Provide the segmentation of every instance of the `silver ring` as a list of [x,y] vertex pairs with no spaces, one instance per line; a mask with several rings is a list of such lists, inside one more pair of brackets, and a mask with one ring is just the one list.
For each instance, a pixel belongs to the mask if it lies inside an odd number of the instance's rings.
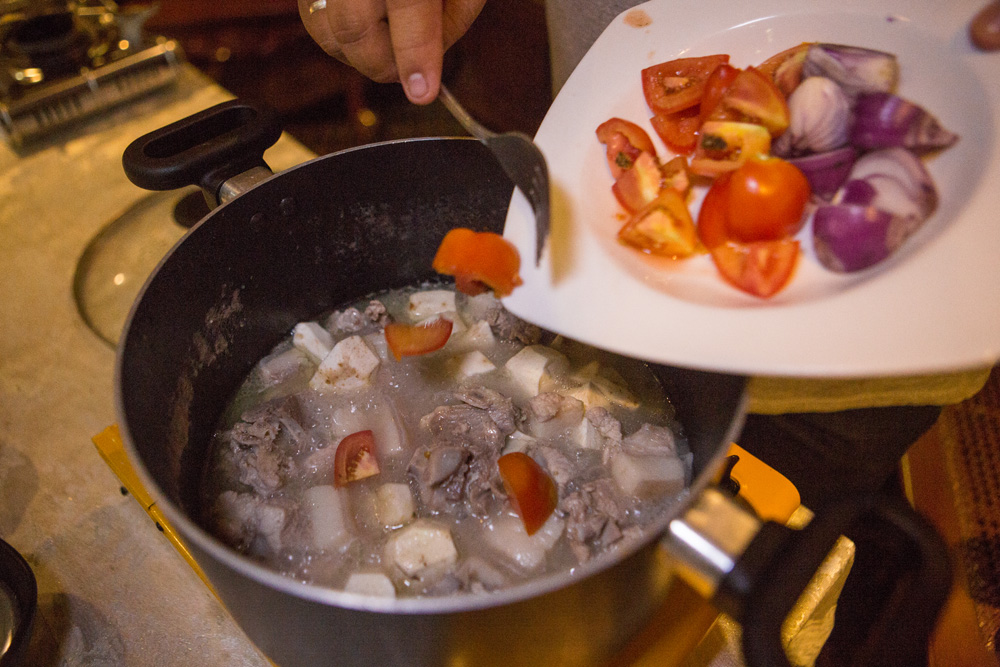
[[308,10],[310,15],[311,14],[325,9],[327,4],[326,0],[315,0],[310,3]]

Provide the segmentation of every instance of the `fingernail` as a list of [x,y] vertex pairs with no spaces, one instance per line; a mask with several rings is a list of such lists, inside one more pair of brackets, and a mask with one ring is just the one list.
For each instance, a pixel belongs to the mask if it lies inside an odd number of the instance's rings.
[[422,73],[417,72],[412,74],[411,74],[407,80],[407,89],[411,98],[419,99],[425,96],[428,91],[428,85],[426,80]]

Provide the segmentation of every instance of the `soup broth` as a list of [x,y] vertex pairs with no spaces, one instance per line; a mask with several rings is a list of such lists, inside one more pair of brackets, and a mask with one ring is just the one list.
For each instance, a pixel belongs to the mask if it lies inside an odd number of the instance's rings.
[[[372,595],[415,596],[489,593],[546,573],[571,570],[592,558],[629,547],[681,497],[690,479],[690,456],[669,402],[652,371],[642,362],[618,357],[542,331],[513,317],[489,294],[471,297],[437,284],[387,292],[302,323],[254,367],[228,408],[215,435],[202,486],[206,524],[214,534],[237,550],[290,577],[313,584]],[[512,451],[527,454],[556,489],[557,503],[540,528],[529,534],[497,462]],[[444,319],[452,325],[441,348],[397,359],[388,345],[385,326],[391,322],[439,327]]]

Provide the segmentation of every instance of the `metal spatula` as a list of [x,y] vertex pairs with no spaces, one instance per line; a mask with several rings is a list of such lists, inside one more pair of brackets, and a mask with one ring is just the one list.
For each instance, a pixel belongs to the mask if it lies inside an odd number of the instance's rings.
[[547,166],[543,155],[537,145],[525,134],[517,132],[495,133],[482,126],[463,108],[443,84],[440,88],[440,98],[451,113],[466,130],[489,148],[507,175],[527,198],[534,212],[536,224],[536,266],[540,261],[542,250],[549,233],[550,221],[549,183]]

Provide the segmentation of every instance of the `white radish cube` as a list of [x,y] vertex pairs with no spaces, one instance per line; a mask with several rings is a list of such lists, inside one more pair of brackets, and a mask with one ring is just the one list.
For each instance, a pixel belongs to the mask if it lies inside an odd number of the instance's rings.
[[395,598],[396,594],[395,587],[390,579],[383,573],[372,572],[368,573],[352,573],[349,577],[345,585],[344,590],[348,592],[366,595]]
[[300,322],[293,328],[292,337],[293,346],[307,354],[312,361],[318,364],[328,355],[334,345],[332,336],[328,331],[316,322]]
[[341,550],[349,544],[353,537],[349,527],[345,509],[346,501],[341,491],[330,485],[309,487],[304,493],[304,504],[307,510],[312,530],[312,537],[313,545],[317,548],[327,550]]
[[496,369],[495,364],[484,354],[476,349],[461,356],[456,359],[457,364],[456,375],[460,378],[466,378],[490,372]]
[[565,522],[553,513],[542,527],[532,535],[528,535],[520,518],[514,515],[505,514],[487,522],[485,534],[487,543],[500,554],[525,570],[534,570],[544,563],[546,554],[557,542],[563,531]]
[[457,312],[455,292],[448,290],[428,290],[414,293],[410,296],[407,309],[411,321],[419,321],[434,315]]
[[533,444],[538,441],[536,438],[520,431],[516,431],[508,436],[502,451],[503,454],[514,452],[524,452]]
[[605,438],[589,419],[584,418],[580,422],[576,429],[572,433],[572,439],[574,444],[581,448],[585,449],[602,450],[605,445]]
[[399,526],[408,522],[414,517],[415,507],[411,491],[408,485],[404,483],[387,483],[379,487],[376,491],[376,505],[375,510],[377,518],[382,525],[388,527]]
[[562,373],[568,365],[568,361],[560,352],[539,344],[525,347],[507,361],[505,367],[513,379],[524,391],[533,396],[539,393],[543,376]]
[[647,498],[674,495],[682,491],[685,487],[686,471],[684,463],[677,456],[636,456],[617,451],[612,457],[610,463],[612,476],[625,493],[638,498]]
[[391,359],[394,359],[390,351],[383,331],[379,331],[368,334],[364,336],[364,340],[368,346],[372,349],[379,358],[381,362],[387,362]]
[[421,518],[394,533],[386,543],[386,558],[393,563],[406,575],[412,577],[429,567],[454,564],[457,559],[457,552],[448,527]]
[[448,342],[454,347],[463,350],[472,350],[489,351],[496,345],[496,339],[489,324],[484,320],[479,320],[468,327],[458,336],[453,333],[452,339]]
[[310,383],[311,388],[321,391],[346,391],[358,389],[367,386],[371,376],[379,366],[380,360],[376,354],[360,336],[351,336],[338,342],[320,364]]

